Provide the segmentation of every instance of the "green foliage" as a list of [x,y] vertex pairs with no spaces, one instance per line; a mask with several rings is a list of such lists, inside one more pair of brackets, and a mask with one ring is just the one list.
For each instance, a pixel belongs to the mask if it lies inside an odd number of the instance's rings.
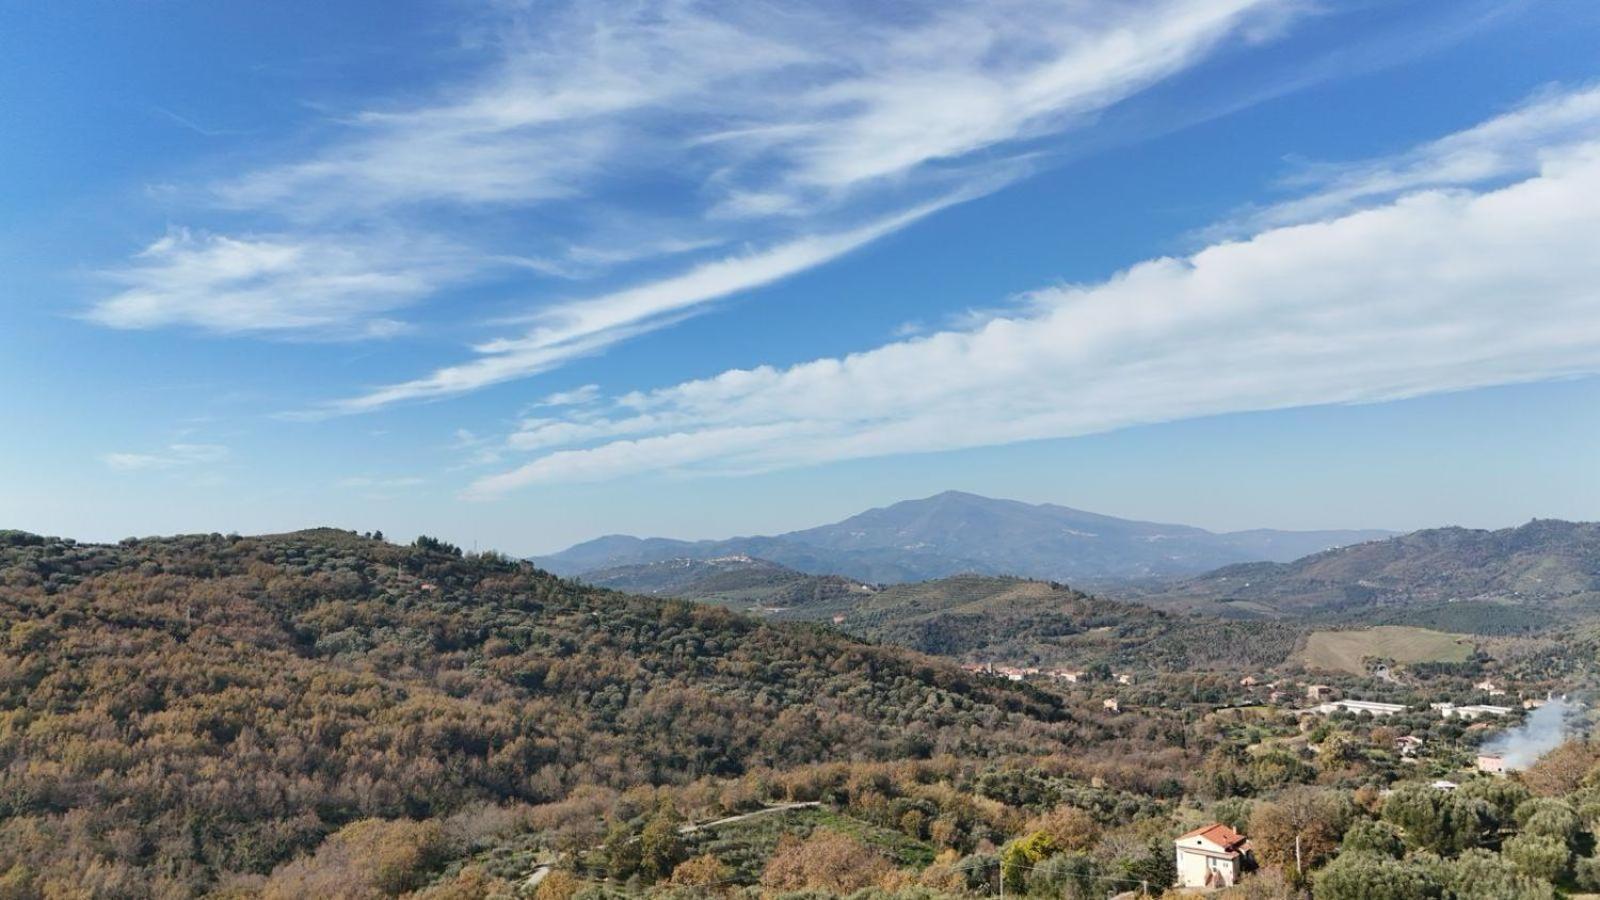
[[1425,867],[1370,854],[1349,854],[1340,856],[1314,875],[1313,894],[1315,900],[1442,900],[1446,895],[1442,884],[1435,874]]
[[1586,891],[1593,892],[1600,891],[1600,858],[1590,856],[1578,858],[1573,864],[1574,878],[1579,887]]
[[1035,866],[1060,850],[1046,832],[1038,831],[1012,842],[1003,848],[1001,855],[1001,876],[1008,889],[1017,892],[1024,890],[1030,870]]
[[895,585],[859,599],[850,607],[843,628],[855,634],[944,656],[974,656],[987,659],[1034,659],[1051,664],[1083,666],[1096,681],[1108,679],[1113,665],[1185,672],[1209,668],[1259,668],[1279,664],[1291,653],[1301,632],[1297,626],[1266,622],[1239,623],[1153,612],[1147,607],[1091,596],[1056,584],[1015,578],[958,576],[935,581]]
[[639,873],[652,882],[667,877],[686,856],[685,848],[678,832],[683,820],[670,805],[663,805],[645,826],[639,838]]
[[1554,798],[1532,798],[1518,805],[1515,810],[1515,820],[1524,835],[1535,835],[1553,838],[1569,848],[1577,845],[1582,826],[1577,814],[1568,802]]
[[1395,859],[1401,858],[1405,851],[1405,845],[1399,833],[1394,826],[1386,822],[1370,820],[1361,820],[1352,825],[1346,832],[1340,846],[1342,853],[1365,853]]
[[1146,846],[1143,853],[1119,860],[1122,877],[1126,883],[1138,882],[1145,885],[1158,894],[1174,884],[1177,878],[1176,864],[1171,841],[1157,838],[1150,841]]
[[1461,785],[1458,791],[1459,796],[1483,800],[1493,807],[1497,818],[1502,822],[1511,822],[1519,809],[1531,795],[1524,785],[1506,778],[1492,777],[1481,777],[1468,781]]
[[1552,884],[1526,875],[1503,856],[1484,849],[1467,850],[1454,860],[1431,858],[1425,862],[1431,865],[1445,887],[1451,900],[1551,900],[1555,895]]
[[1488,843],[1499,827],[1494,809],[1485,800],[1462,795],[1457,791],[1438,790],[1426,785],[1409,785],[1398,789],[1385,801],[1382,811],[1382,819],[1399,828],[1408,847],[1448,856]]
[[1520,871],[1532,877],[1549,882],[1559,881],[1565,877],[1570,870],[1572,854],[1568,844],[1558,837],[1543,834],[1525,833],[1508,838],[1502,847],[1502,855]]
[[1036,866],[1027,879],[1027,889],[1030,894],[1067,900],[1097,900],[1105,894],[1101,880],[1101,868],[1094,858],[1084,853],[1061,853],[1047,859]]

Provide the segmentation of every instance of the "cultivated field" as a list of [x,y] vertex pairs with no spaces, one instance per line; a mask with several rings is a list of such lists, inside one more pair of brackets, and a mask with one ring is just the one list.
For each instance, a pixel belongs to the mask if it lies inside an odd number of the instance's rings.
[[1320,631],[1310,634],[1298,658],[1306,667],[1342,671],[1358,674],[1366,673],[1365,660],[1371,658],[1389,659],[1401,665],[1424,662],[1460,662],[1468,659],[1475,646],[1470,636],[1406,626],[1377,626],[1369,629],[1337,631]]

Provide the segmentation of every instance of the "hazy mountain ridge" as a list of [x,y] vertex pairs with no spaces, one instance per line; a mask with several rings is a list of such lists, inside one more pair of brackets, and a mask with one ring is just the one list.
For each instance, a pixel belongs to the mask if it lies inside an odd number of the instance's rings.
[[616,535],[599,538],[532,561],[558,574],[579,575],[596,570],[682,558],[704,559],[738,554],[764,559],[810,574],[837,574],[867,582],[894,583],[941,578],[963,573],[1009,575],[1065,581],[1193,575],[1232,563],[1263,559],[1286,562],[1319,550],[1392,535],[1383,531],[1282,531],[1263,529],[1219,534],[1195,527],[1129,520],[1050,504],[1032,504],[952,491],[866,511],[840,522],[773,536],[743,537],[717,541],[685,541]]
[[1229,566],[1140,595],[1134,599],[1161,607],[1216,609],[1221,605],[1258,614],[1314,615],[1378,613],[1398,607],[1429,608],[1444,604],[1471,609],[1491,605],[1528,607],[1533,609],[1578,611],[1600,606],[1600,523],[1535,520],[1518,527],[1490,531],[1454,527],[1430,529],[1326,551],[1288,563],[1258,563]]

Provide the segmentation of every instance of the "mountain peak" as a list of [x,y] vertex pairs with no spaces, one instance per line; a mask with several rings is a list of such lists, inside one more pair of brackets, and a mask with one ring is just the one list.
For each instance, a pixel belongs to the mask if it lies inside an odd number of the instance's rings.
[[868,582],[894,583],[944,577],[963,572],[1074,581],[1193,575],[1228,564],[1263,560],[1284,561],[1336,546],[1390,535],[1386,532],[1293,532],[1266,530],[1221,535],[1195,527],[1125,519],[1056,505],[993,498],[958,490],[950,490],[871,509],[834,523],[773,536],[690,542],[661,538],[641,539],[610,535],[534,561],[554,572],[571,575],[680,557],[698,559],[743,555],[772,561],[808,574],[838,574]]

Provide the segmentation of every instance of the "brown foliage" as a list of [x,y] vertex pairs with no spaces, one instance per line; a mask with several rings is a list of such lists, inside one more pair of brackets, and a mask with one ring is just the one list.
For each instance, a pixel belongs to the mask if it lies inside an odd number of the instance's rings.
[[1086,811],[1069,805],[1062,805],[1031,821],[1025,830],[1029,832],[1042,832],[1048,836],[1055,847],[1061,850],[1072,851],[1088,850],[1098,842],[1100,835],[1100,828],[1092,815]]
[[540,883],[534,894],[534,900],[570,900],[583,886],[582,881],[573,873],[562,870],[555,870],[545,877]]
[[818,890],[841,895],[877,885],[893,868],[889,861],[851,836],[822,827],[803,840],[788,834],[783,838],[769,860],[761,879],[762,886],[773,893],[806,890]]
[[937,753],[983,758],[1073,746],[1082,736],[1058,699],[971,676],[951,665],[810,628],[768,626],[723,610],[588,589],[503,558],[464,555],[439,545],[402,547],[331,530],[255,538],[202,535],[90,545],[0,530],[0,854],[0,877],[42,892],[75,889],[114,896],[195,895],[261,877],[318,879],[329,866],[351,876],[335,841],[320,864],[310,856],[330,833],[362,819],[450,819],[445,842],[466,848],[506,817],[492,809],[534,805],[528,819],[551,819],[552,850],[580,849],[596,843],[595,824],[615,796],[579,792],[700,783],[693,800],[744,809],[777,791],[768,781],[740,776],[838,758],[885,761]]
[[1548,753],[1532,766],[1521,773],[1522,780],[1534,794],[1547,797],[1561,796],[1572,793],[1600,768],[1600,743],[1583,740],[1569,740]]
[[1303,787],[1287,790],[1273,800],[1257,804],[1253,810],[1248,833],[1257,858],[1264,864],[1278,867],[1296,874],[1296,838],[1299,838],[1299,854],[1303,872],[1319,865],[1334,852],[1342,836],[1346,814],[1337,795],[1316,789]]
[[275,871],[262,891],[263,900],[294,900],[305,897],[356,898],[393,896],[422,886],[434,868],[442,862],[445,848],[441,827],[435,822],[365,820],[353,823],[330,836],[312,856],[294,860]]
[[669,880],[671,884],[706,889],[722,886],[729,878],[732,871],[714,855],[707,853],[686,860],[675,867]]

